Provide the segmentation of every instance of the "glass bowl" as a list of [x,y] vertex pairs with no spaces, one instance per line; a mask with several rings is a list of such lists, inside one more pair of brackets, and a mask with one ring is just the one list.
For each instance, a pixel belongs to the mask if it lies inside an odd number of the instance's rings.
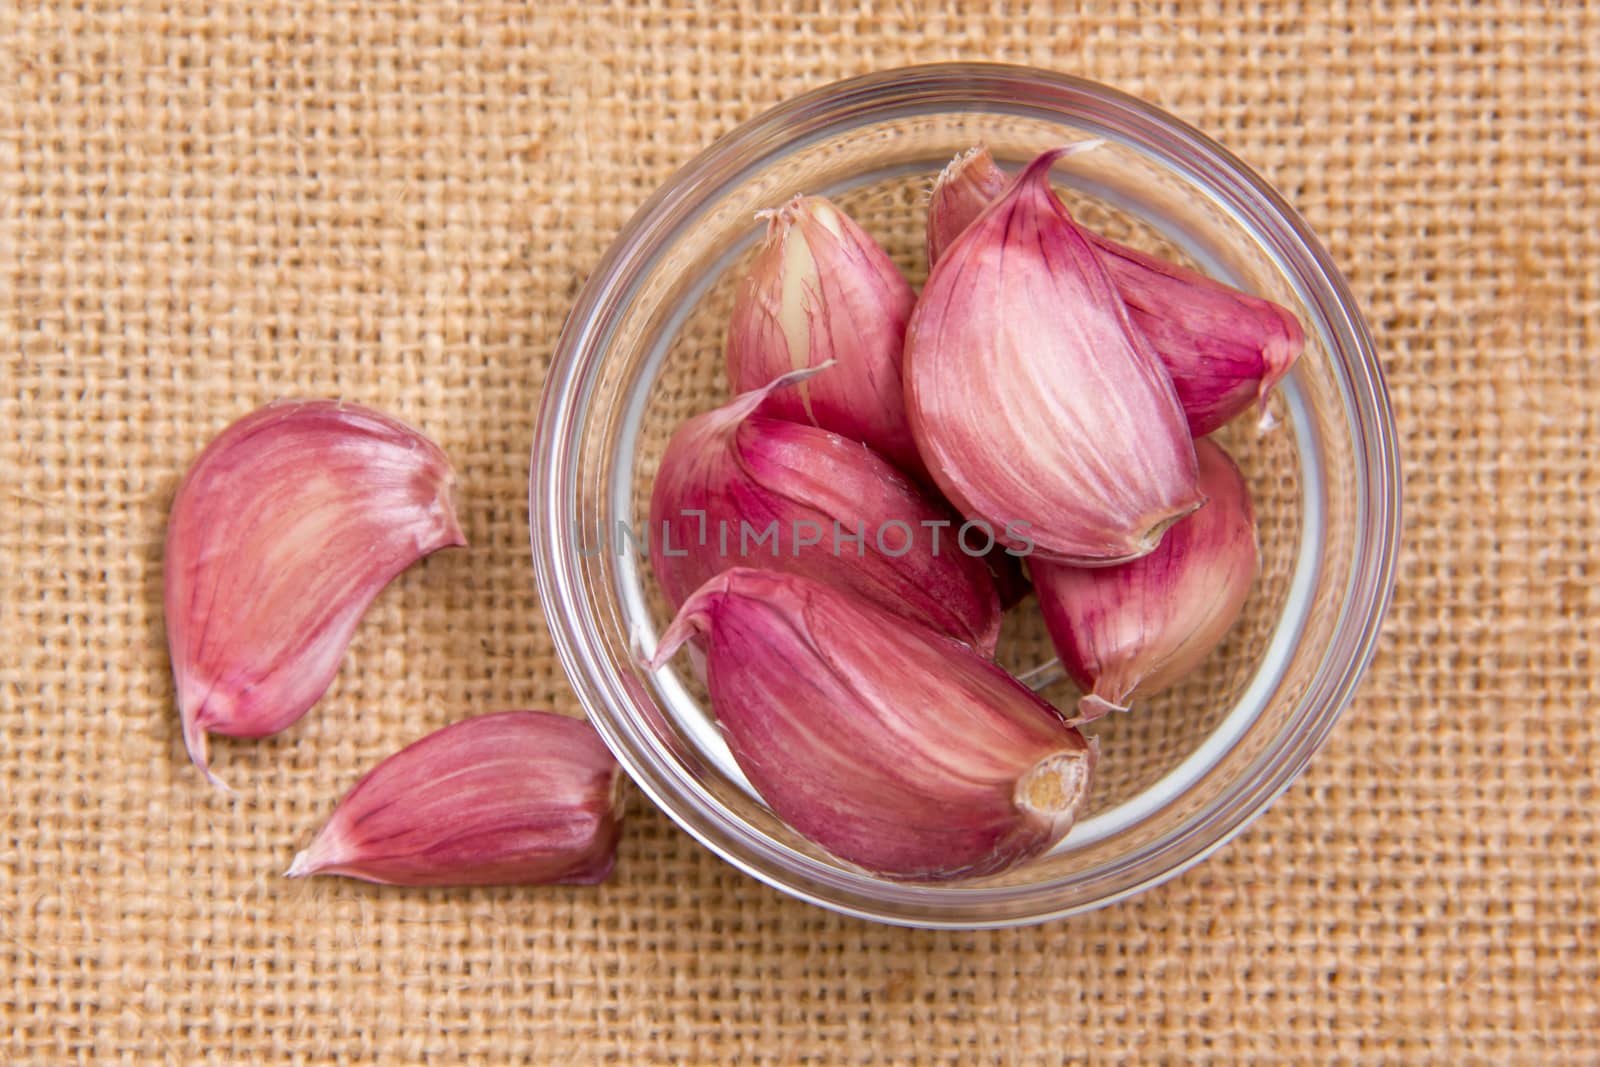
[[[1399,527],[1398,465],[1391,414],[1371,339],[1345,283],[1304,221],[1249,168],[1202,134],[1150,105],[1095,83],[1041,70],[978,63],[909,68],[847,80],[789,101],[718,140],[659,189],[621,232],[582,290],[553,354],[539,415],[529,491],[533,550],[544,610],[570,681],[593,722],[639,787],[687,831],[740,869],[796,897],[855,916],[912,926],[983,927],[1037,922],[1109,903],[1174,876],[1231,838],[1288,785],[1327,735],[1368,664],[1390,594]],[[1052,178],[1081,222],[1285,304],[1302,318],[1307,351],[1271,399],[1272,429],[1245,415],[1218,434],[1250,479],[1260,526],[1264,567],[1243,616],[1217,654],[1186,683],[1092,727],[1103,748],[1093,800],[1072,833],[1050,854],[999,877],[947,885],[898,884],[839,863],[787,830],[751,792],[718,734],[686,655],[654,675],[640,665],[670,617],[637,539],[646,526],[649,488],[667,438],[684,420],[726,398],[721,359],[730,298],[762,227],[755,214],[802,192],[832,196],[886,246],[915,284],[923,280],[922,207],[933,178],[954,154],[982,139],[1011,168],[1048,147],[1098,137],[1106,143],[1061,162]],[[1031,598],[1007,615],[999,659],[1062,707],[1075,693],[1052,666],[1051,650]]]

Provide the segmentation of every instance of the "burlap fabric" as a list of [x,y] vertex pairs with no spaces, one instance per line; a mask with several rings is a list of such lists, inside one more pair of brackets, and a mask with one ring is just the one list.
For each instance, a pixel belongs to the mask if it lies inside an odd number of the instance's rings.
[[[1273,4],[1017,6],[992,16],[899,4],[697,10],[691,5],[113,2],[51,5],[0,3],[0,576],[0,1059],[7,1063],[832,1063],[1283,1062],[1594,1063],[1600,1055],[1594,618],[1600,613],[1600,366],[1600,16],[1577,5],[1456,4],[1289,15]],[[532,588],[524,505],[531,420],[549,352],[575,290],[630,211],[704,142],[793,93],[873,66],[983,57],[1053,66],[1120,85],[1197,123],[1255,165],[1304,212],[1350,277],[1377,333],[1399,418],[1407,487],[1407,550],[1387,637],[1361,695],[1306,776],[1242,838],[1168,886],[1080,919],[1007,933],[916,933],[842,919],[777,895],[709,856],[655,812],[634,814],[613,882],[599,889],[394,892],[350,883],[288,883],[279,874],[362,769],[403,742],[468,713],[528,705],[574,710]],[[182,756],[161,629],[160,552],[166,507],[181,471],[208,436],[254,405],[284,394],[337,394],[379,405],[426,428],[457,461],[470,551],[442,555],[404,575],[376,604],[322,705],[280,739],[217,744],[217,765],[242,791],[234,801],[207,787]]]

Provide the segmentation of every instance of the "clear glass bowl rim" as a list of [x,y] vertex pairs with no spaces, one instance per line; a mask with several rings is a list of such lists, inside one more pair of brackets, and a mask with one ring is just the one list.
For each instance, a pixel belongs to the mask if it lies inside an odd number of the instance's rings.
[[[672,176],[627,222],[582,289],[561,333],[545,379],[530,464],[530,535],[539,591],[558,656],[582,706],[636,785],[688,833],[742,871],[788,894],[844,914],[898,925],[974,929],[1031,924],[1104,906],[1175,877],[1232,839],[1288,787],[1324,741],[1370,662],[1392,594],[1400,531],[1400,466],[1390,403],[1370,333],[1340,272],[1303,219],[1249,167],[1203,134],[1153,105],[1098,83],[1039,68],[987,63],[949,63],[902,68],[846,79],[792,98],[721,137]],[[633,702],[651,698],[636,678],[621,678],[606,666],[601,639],[585,610],[578,545],[565,543],[560,531],[572,530],[577,492],[577,435],[619,316],[658,257],[706,205],[772,157],[834,131],[955,109],[1004,112],[1108,130],[1141,150],[1153,152],[1249,215],[1281,263],[1292,269],[1328,326],[1359,478],[1353,565],[1333,638],[1299,714],[1278,736],[1273,758],[1178,829],[1146,845],[1089,884],[1076,880],[966,890],[954,897],[943,887],[908,886],[830,868],[767,841],[736,815],[685,790],[679,770],[638,741],[644,727]]]

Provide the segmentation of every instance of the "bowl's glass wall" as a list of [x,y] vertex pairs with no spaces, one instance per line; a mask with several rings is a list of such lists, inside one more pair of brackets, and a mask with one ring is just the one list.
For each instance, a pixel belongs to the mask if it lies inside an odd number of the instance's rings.
[[[1301,224],[1237,163],[1178,123],[1101,87],[1012,68],[941,67],[857,80],[794,102],[716,144],[644,208],[580,297],[547,382],[530,501],[545,609],[580,697],[641,786],[687,829],[754,875],[822,904],[891,921],[967,925],[1029,921],[1098,904],[1167,876],[1225,838],[1288,782],[1326,732],[1364,664],[1386,599],[1397,515],[1388,412],[1365,333],[1338,278]],[[638,664],[670,617],[635,538],[647,528],[649,488],[666,442],[678,424],[726,398],[721,356],[731,296],[761,230],[755,214],[801,192],[832,196],[885,245],[915,284],[925,276],[921,214],[934,175],[957,152],[982,139],[1010,166],[1048,147],[1095,136],[1106,143],[1063,160],[1054,179],[1079,219],[1122,241],[1186,262],[1293,308],[1306,326],[1308,350],[1270,405],[1277,426],[1263,433],[1248,415],[1217,435],[1245,471],[1256,500],[1264,567],[1241,622],[1209,663],[1187,682],[1093,728],[1102,745],[1101,772],[1089,814],[1052,855],[1000,878],[956,886],[898,886],[839,865],[789,832],[749,792],[712,725],[686,657],[654,678]],[[1065,707],[1075,698],[1070,682],[1052,681],[1050,648],[1031,598],[1009,615],[999,657]]]

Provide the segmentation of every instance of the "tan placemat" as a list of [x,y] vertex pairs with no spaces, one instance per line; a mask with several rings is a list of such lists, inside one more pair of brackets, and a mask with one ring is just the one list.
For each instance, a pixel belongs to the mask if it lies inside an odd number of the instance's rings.
[[[695,12],[690,5],[201,2],[142,0],[52,5],[0,3],[0,583],[0,1059],[7,1063],[829,1063],[1288,1062],[1594,1063],[1600,1055],[1595,619],[1600,613],[1600,109],[1600,17],[1575,5],[1443,4],[1382,14],[1285,15],[1272,3],[1134,4],[978,17],[886,4]],[[1238,842],[1168,886],[1080,919],[1009,933],[916,933],[845,920],[784,898],[732,871],[651,811],[632,819],[614,881],[602,889],[391,892],[349,883],[289,884],[278,874],[362,769],[400,743],[465,714],[524,705],[575,710],[544,628],[528,558],[524,505],[531,420],[547,357],[575,290],[629,212],[703,143],[794,92],[873,67],[949,58],[1032,61],[1111,82],[1165,106],[1217,136],[1274,181],[1325,238],[1368,309],[1391,381],[1407,477],[1407,551],[1386,642],[1358,700],[1304,779]],[[288,393],[339,394],[379,405],[426,428],[457,461],[470,553],[443,554],[403,576],[378,602],[320,708],[278,740],[216,745],[237,802],[206,788],[182,756],[160,626],[159,541],[175,480],[203,440],[255,404]]]

